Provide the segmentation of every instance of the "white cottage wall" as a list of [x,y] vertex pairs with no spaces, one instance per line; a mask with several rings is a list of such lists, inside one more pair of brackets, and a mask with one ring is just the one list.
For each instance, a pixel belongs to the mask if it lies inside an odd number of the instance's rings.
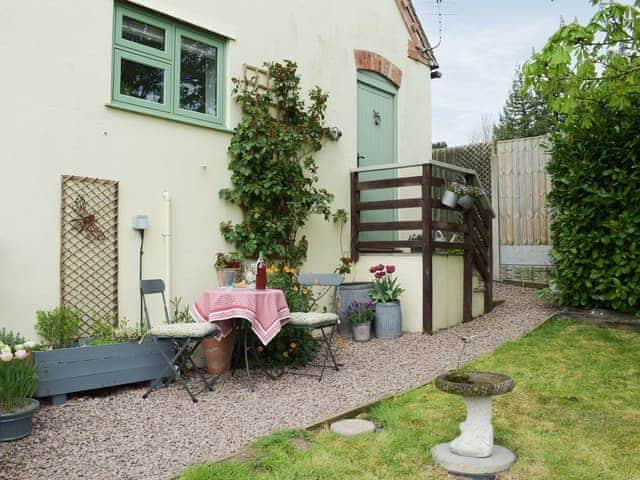
[[[67,174],[119,180],[119,315],[138,319],[137,261],[139,236],[130,226],[134,214],[148,214],[151,226],[145,238],[144,270],[147,278],[163,276],[163,191],[169,191],[172,199],[172,293],[190,304],[203,289],[214,285],[213,259],[216,251],[229,250],[218,231],[221,220],[239,220],[240,212],[218,199],[218,191],[229,184],[227,148],[231,137],[229,133],[109,108],[112,71],[113,1],[26,0],[0,3],[0,55],[3,59],[0,131],[2,175],[0,205],[0,325],[32,337],[36,310],[54,307],[59,304],[60,176]],[[220,34],[234,37],[228,43],[226,63],[227,128],[233,128],[241,114],[230,99],[231,77],[242,75],[242,63],[260,65],[263,61],[289,59],[298,62],[304,90],[319,84],[330,96],[326,122],[340,127],[345,132],[340,142],[329,142],[318,155],[321,183],[335,194],[334,208],[349,208],[349,169],[356,166],[356,70],[353,49],[371,50],[387,58],[402,70],[403,78],[398,93],[398,161],[411,163],[430,157],[430,89],[429,68],[407,57],[408,32],[394,0],[329,0],[322,2],[288,0],[219,2],[200,0],[141,0],[136,3]],[[339,259],[338,229],[319,218],[313,218],[305,232],[310,242],[308,271],[332,270]]]

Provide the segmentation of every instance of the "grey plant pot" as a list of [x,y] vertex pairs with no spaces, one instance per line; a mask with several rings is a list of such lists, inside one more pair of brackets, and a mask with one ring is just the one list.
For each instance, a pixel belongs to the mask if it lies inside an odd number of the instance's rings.
[[352,324],[353,337],[355,341],[364,342],[369,341],[371,336],[371,322],[362,323]]
[[344,338],[348,338],[352,337],[352,326],[346,317],[346,312],[351,304],[355,301],[363,303],[370,302],[369,293],[372,287],[372,282],[354,282],[352,283],[344,283],[336,287],[335,312],[340,316],[339,334]]
[[448,190],[444,190],[441,200],[442,204],[450,208],[455,208],[458,202],[459,196],[458,194],[452,191]]
[[39,407],[39,402],[34,399],[29,399],[27,405],[21,409],[10,413],[0,413],[0,442],[17,440],[28,436],[32,430],[32,417]]
[[474,203],[474,199],[472,196],[468,195],[462,195],[458,200],[458,205],[459,205],[466,210],[470,209],[473,205]]
[[375,327],[378,338],[385,339],[392,339],[400,336],[402,332],[402,320],[400,304],[399,302],[391,302],[387,303],[377,303],[376,306]]

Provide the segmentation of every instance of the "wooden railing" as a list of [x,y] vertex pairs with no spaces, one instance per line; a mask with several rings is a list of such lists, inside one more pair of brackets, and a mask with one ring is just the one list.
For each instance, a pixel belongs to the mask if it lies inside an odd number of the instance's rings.
[[[446,172],[464,177],[467,184],[481,186],[475,171],[434,161],[417,164],[395,164],[356,169],[351,172],[351,252],[355,262],[363,252],[393,252],[408,248],[422,250],[423,278],[423,331],[429,333],[433,331],[432,255],[435,249],[460,250],[464,251],[463,298],[463,321],[470,321],[472,316],[473,276],[474,267],[484,282],[485,313],[489,312],[493,306],[492,283],[492,220],[494,213],[486,196],[476,201],[471,209],[465,210],[460,207],[450,208],[441,203],[441,193],[446,182],[444,176],[434,176],[434,171]],[[416,220],[373,222],[361,222],[361,212],[376,210],[392,210],[409,208],[420,209],[420,218]],[[361,193],[368,190],[399,187],[420,187],[420,195],[410,198],[370,201],[361,201]],[[418,231],[422,232],[421,239],[379,240],[359,240],[360,232],[385,231]],[[420,169],[420,175],[360,181],[360,173],[385,170],[400,172],[405,168]],[[456,241],[442,241],[434,239],[436,231],[458,233]],[[458,212],[458,216],[446,215],[448,221],[433,221],[444,215],[434,215],[435,209]]]

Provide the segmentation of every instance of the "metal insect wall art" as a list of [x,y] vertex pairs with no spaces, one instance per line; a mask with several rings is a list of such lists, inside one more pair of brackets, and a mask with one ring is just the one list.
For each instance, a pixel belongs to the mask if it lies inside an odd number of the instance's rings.
[[73,229],[80,233],[84,233],[90,238],[97,241],[103,241],[105,238],[105,232],[96,224],[96,216],[88,211],[86,201],[83,196],[77,196],[70,208],[77,217],[70,220]]

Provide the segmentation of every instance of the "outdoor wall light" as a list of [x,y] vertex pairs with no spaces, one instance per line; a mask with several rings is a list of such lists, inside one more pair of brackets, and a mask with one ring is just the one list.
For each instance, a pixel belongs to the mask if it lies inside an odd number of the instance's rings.
[[340,139],[343,134],[342,130],[338,127],[330,127],[328,131],[328,135],[332,141],[337,141]]
[[432,70],[430,74],[430,78],[433,79],[437,79],[442,78],[442,74],[440,71],[436,70]]
[[149,220],[147,215],[135,215],[133,218],[133,228],[138,231],[143,231],[149,228]]

